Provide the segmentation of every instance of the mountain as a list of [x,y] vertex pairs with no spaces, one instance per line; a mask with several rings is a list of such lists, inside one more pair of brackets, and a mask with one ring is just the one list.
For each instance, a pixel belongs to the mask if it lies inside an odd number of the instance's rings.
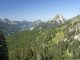
[[42,23],[44,22],[40,20],[37,20],[32,23],[32,27],[29,29],[32,30],[38,28],[38,26]]
[[52,19],[48,21],[52,23],[58,22],[56,23],[63,23],[64,25],[65,19],[62,14],[58,14]]
[[44,22],[40,20],[37,20],[33,22],[25,21],[14,21],[7,19],[9,18],[1,19],[0,20],[0,30],[3,31],[4,34],[7,35],[12,34],[18,32],[20,32],[26,30],[34,30],[35,29],[40,30],[44,30],[48,29],[46,30],[58,27],[60,25],[65,23],[65,19],[64,18],[61,14],[57,14],[55,17],[47,22]]
[[[80,15],[79,15],[77,16],[76,16],[68,20],[64,24],[60,26],[58,24],[58,27],[44,30],[40,29],[40,30],[35,29],[21,32],[17,33],[14,34],[7,37],[7,43],[9,44],[8,46],[9,50],[9,54],[10,60],[17,60],[18,58],[24,60],[73,60],[80,59]],[[39,21],[41,22],[40,24],[43,22]]]
[[5,35],[7,35],[17,32],[29,29],[32,25],[32,22],[26,21],[14,21],[10,20],[7,18],[3,19],[0,19],[0,30],[3,31]]
[[64,24],[66,20],[65,19],[61,14],[57,14],[54,18],[47,21],[48,22],[43,22],[40,20],[36,22],[39,22],[34,24],[34,28],[32,29],[43,30],[50,29],[58,27],[60,25]]

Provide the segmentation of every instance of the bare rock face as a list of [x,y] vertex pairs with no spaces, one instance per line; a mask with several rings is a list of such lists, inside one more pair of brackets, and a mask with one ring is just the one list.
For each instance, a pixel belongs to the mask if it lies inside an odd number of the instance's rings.
[[47,22],[51,22],[52,24],[52,22],[55,23],[55,22],[59,24],[61,23],[64,24],[65,23],[65,19],[62,14],[58,14],[54,16],[53,19],[52,19]]
[[8,60],[8,54],[6,42],[4,37],[1,31],[0,32],[0,60]]
[[59,23],[64,23],[64,16],[63,18],[62,14],[57,14],[53,19],[57,21]]

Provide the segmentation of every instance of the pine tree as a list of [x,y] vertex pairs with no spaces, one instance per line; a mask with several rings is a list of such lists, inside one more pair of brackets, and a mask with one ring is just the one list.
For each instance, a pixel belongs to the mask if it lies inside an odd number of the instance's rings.
[[6,42],[5,40],[6,40],[4,37],[3,33],[0,31],[0,60],[8,60],[8,54]]

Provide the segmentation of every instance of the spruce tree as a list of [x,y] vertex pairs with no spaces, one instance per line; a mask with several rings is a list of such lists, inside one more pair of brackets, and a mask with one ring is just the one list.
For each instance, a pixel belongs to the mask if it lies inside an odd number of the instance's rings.
[[2,32],[0,30],[0,60],[8,60],[8,54],[7,47],[6,40]]

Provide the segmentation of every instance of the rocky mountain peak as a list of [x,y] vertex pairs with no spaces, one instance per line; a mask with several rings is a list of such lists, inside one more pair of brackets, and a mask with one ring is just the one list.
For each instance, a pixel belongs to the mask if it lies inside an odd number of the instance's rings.
[[62,14],[58,14],[52,19],[55,20],[59,23],[64,23],[64,18]]

